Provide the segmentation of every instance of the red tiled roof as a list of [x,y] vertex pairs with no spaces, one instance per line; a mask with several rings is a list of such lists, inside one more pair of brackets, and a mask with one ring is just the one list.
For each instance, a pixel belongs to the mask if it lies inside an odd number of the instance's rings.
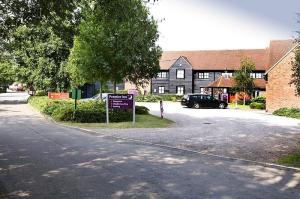
[[[213,82],[207,85],[206,87],[215,88],[230,88],[234,87],[234,78],[226,78],[222,76],[221,75],[218,79]],[[266,89],[266,81],[263,79],[254,79],[255,88],[264,89]]]
[[293,44],[293,40],[282,40],[278,41],[270,41],[270,48],[265,49],[225,50],[219,50],[197,51],[164,51],[160,60],[160,66],[162,70],[168,70],[175,62],[181,56],[185,57],[192,66],[194,70],[237,70],[240,66],[241,58],[248,57],[254,61],[256,65],[256,70],[261,70],[265,71],[274,64],[287,52],[292,48]]

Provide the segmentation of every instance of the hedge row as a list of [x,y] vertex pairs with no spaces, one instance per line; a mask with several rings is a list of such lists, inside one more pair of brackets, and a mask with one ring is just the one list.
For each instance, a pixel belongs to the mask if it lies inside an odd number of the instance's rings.
[[266,98],[262,96],[261,96],[254,98],[251,100],[250,107],[252,109],[260,109],[262,110],[266,108]]
[[135,98],[137,102],[157,102],[161,100],[164,101],[171,101],[175,102],[181,100],[181,98],[184,96],[180,95],[165,94],[163,95],[144,95],[146,96],[142,95],[136,96]]
[[[76,112],[74,109],[74,100],[52,100],[45,97],[30,97],[29,102],[32,106],[36,108],[46,115],[51,116],[54,120],[59,121],[67,121],[83,123],[98,123],[96,122],[102,123],[106,122],[106,112],[105,103],[101,103],[100,101],[96,100],[82,101],[78,101]],[[111,110],[110,113],[110,122],[117,122],[132,121],[132,110]],[[136,114],[149,114],[149,110],[145,107],[141,106],[136,106]]]
[[300,109],[298,108],[281,108],[273,112],[273,115],[282,116],[293,118],[295,118],[300,119]]

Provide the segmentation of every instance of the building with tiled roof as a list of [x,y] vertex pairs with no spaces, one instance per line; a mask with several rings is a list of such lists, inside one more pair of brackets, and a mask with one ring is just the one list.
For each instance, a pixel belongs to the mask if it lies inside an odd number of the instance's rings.
[[207,89],[210,87],[218,87],[218,90],[224,92],[229,92],[231,87],[233,87],[233,79],[234,71],[240,68],[241,59],[247,57],[254,61],[256,68],[251,75],[254,79],[256,87],[256,95],[262,94],[266,87],[266,83],[264,77],[265,72],[283,57],[294,45],[292,40],[279,40],[275,41],[271,41],[269,47],[265,49],[252,49],[230,50],[177,51],[167,51],[163,52],[160,62],[160,71],[157,77],[151,80],[151,92],[154,94],[160,94],[171,93],[175,94],[198,93],[206,93],[212,91]]

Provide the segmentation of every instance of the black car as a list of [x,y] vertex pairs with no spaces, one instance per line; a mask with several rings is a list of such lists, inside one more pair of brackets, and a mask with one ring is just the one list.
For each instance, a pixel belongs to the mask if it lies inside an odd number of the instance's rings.
[[207,108],[207,107],[214,108],[219,108],[223,109],[227,108],[228,105],[227,102],[221,101],[214,98],[210,95],[200,94],[187,94],[189,95],[185,95],[181,100],[181,104],[182,106],[186,106],[190,108],[194,107],[195,108],[202,108],[200,107]]

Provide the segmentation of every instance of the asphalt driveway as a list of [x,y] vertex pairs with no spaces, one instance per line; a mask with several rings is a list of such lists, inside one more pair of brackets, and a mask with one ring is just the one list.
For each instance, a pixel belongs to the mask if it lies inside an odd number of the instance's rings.
[[254,199],[283,199],[300,198],[299,186],[300,180],[300,173],[295,171],[260,165],[233,160],[197,154],[179,150],[172,150],[162,147],[152,146],[144,143],[121,140],[105,135],[89,134],[79,130],[63,127],[47,121],[26,105],[0,105],[0,199],[13,199],[17,198],[24,199],[106,199],[136,198],[147,199],[166,198],[175,199],[195,199],[199,198],[208,199]]
[[[115,130],[107,129],[96,129],[98,132],[121,137],[141,140],[153,143],[166,145],[195,150],[203,153],[219,155],[250,160],[266,162],[274,162],[280,156],[300,149],[300,120],[274,116],[266,113],[263,111],[243,110],[227,109],[223,110],[217,109],[192,109],[181,107],[180,103],[164,103],[165,117],[177,122],[171,128],[163,129],[140,129],[137,131],[134,129]],[[152,114],[159,115],[159,103],[139,103],[139,105],[147,106],[151,111]]]

